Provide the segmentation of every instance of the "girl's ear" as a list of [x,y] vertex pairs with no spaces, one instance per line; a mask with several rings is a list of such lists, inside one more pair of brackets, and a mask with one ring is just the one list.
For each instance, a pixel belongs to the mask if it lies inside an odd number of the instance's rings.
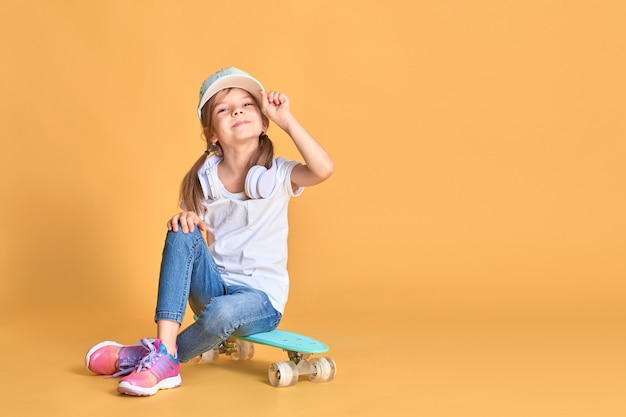
[[210,144],[210,143],[212,140],[213,134],[207,127],[203,127],[203,131],[202,135],[206,141]]
[[211,132],[207,130],[206,136],[208,141],[210,144],[214,144],[218,142],[218,139],[215,133]]

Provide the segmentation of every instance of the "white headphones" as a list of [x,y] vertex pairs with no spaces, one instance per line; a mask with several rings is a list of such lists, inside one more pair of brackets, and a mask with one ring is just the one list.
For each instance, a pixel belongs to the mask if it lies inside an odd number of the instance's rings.
[[[272,166],[268,169],[263,166],[259,165],[252,166],[247,173],[245,181],[244,189],[245,195],[252,199],[257,199],[266,198],[270,196],[275,187],[276,181],[277,164],[275,158],[272,162]],[[205,196],[209,199],[216,200],[222,197],[220,192],[217,166],[221,160],[218,156],[212,155],[206,159],[203,166],[198,172],[198,176]]]

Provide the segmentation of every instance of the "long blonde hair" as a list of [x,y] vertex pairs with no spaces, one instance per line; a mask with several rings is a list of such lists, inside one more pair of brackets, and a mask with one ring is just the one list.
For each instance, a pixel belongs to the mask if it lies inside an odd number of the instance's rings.
[[[202,203],[204,196],[203,191],[198,176],[198,172],[202,167],[209,156],[213,154],[223,159],[223,151],[220,142],[209,143],[209,138],[213,128],[211,116],[215,107],[216,97],[225,95],[229,93],[232,88],[227,88],[214,95],[203,107],[201,113],[201,123],[203,128],[203,132],[202,136],[207,145],[207,149],[204,153],[193,165],[183,179],[180,190],[180,201],[184,210],[193,212],[197,214],[204,214],[205,208]],[[250,160],[248,169],[255,165],[261,165],[269,169],[273,163],[274,153],[273,144],[269,137],[263,132],[259,137],[259,145],[257,150]],[[269,121],[265,114],[261,113],[264,124],[269,127]],[[251,93],[250,95],[255,101],[259,109],[261,109],[261,105]]]

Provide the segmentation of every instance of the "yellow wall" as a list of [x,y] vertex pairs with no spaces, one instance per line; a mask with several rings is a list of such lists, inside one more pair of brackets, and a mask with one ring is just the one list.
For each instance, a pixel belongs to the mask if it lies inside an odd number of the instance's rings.
[[[290,265],[293,289],[288,311],[340,313],[384,308],[419,316],[624,318],[626,226],[625,169],[625,3],[618,1],[321,1],[39,1],[10,1],[0,3],[0,132],[2,143],[0,155],[0,309],[28,311],[115,309],[152,315],[166,219],[177,209],[178,186],[183,174],[203,150],[195,108],[201,80],[222,66],[235,65],[257,76],[267,88],[285,91],[292,98],[292,110],[335,157],[336,173],[327,183],[307,191],[291,205]],[[293,158],[298,155],[287,137],[275,127],[269,131],[280,154]]]

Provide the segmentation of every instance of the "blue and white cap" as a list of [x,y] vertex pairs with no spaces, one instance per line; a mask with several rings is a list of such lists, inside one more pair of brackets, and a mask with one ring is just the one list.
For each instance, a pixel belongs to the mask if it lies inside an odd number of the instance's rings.
[[201,118],[202,110],[203,106],[218,92],[227,88],[240,88],[246,90],[257,99],[260,104],[262,101],[261,91],[264,89],[261,83],[244,71],[234,67],[229,67],[220,70],[209,77],[202,83],[199,96],[198,113],[199,118]]

